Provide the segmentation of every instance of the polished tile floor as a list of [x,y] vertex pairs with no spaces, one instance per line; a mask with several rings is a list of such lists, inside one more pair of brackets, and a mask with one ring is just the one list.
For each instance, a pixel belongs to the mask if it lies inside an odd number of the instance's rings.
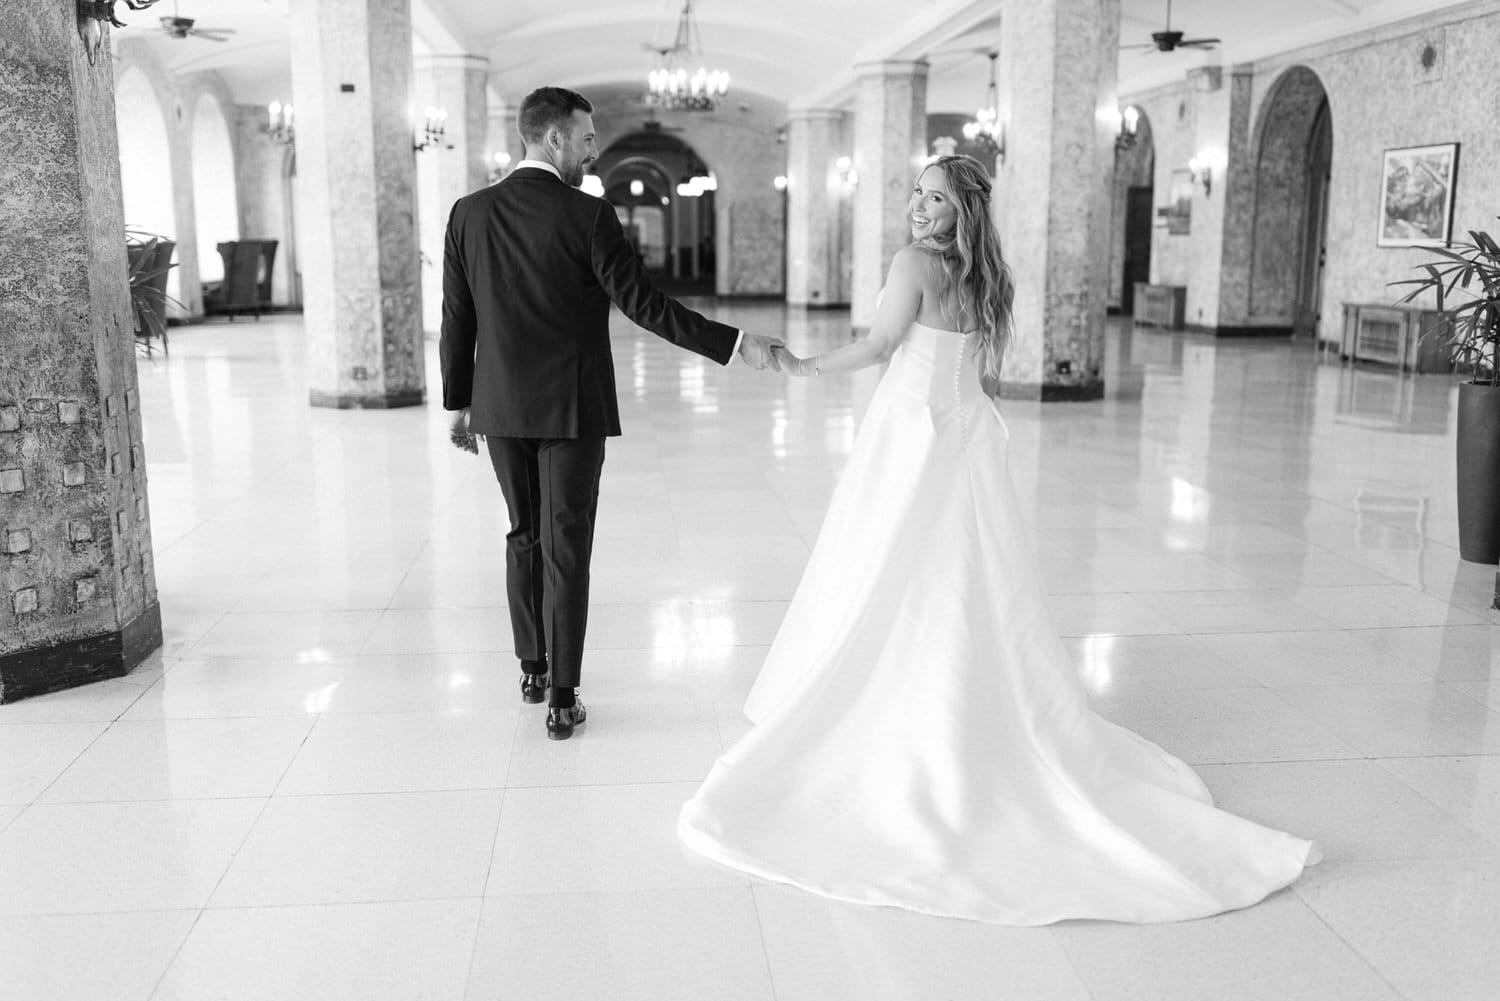
[[[449,447],[438,408],[339,413],[308,407],[302,321],[280,318],[175,329],[170,358],[140,363],[165,648],[127,678],[0,708],[0,990],[6,1001],[269,999],[858,999],[1488,1001],[1500,993],[1500,613],[1490,610],[1496,570],[1459,561],[1452,501],[1455,391],[1451,381],[1322,363],[1310,345],[1224,341],[1111,326],[1105,401],[1079,405],[1007,403],[1018,489],[1032,517],[1058,623],[1101,710],[1194,763],[1227,808],[1325,843],[1328,860],[1292,888],[1247,911],[1179,925],[1142,927],[1080,922],[1039,929],[998,928],[828,902],[713,867],[674,842],[674,813],[716,756],[747,728],[738,710],[794,589],[875,373],[801,381],[706,363],[619,323],[616,348],[626,435],[609,443],[599,523],[585,731],[568,743],[546,741],[540,709],[519,704],[502,598],[503,502],[485,463]],[[806,349],[838,340],[848,317],[735,304],[719,315]]]

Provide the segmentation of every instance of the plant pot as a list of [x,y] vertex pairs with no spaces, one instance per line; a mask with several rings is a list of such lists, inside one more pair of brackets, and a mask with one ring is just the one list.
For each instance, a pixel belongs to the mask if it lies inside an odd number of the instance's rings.
[[1457,423],[1457,504],[1461,558],[1466,561],[1484,564],[1500,563],[1500,387],[1470,382],[1460,384]]

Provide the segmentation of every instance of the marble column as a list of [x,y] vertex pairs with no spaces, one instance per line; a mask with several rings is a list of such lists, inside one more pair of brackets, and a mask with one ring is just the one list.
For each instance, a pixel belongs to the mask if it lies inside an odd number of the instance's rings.
[[887,61],[859,64],[854,129],[853,169],[858,173],[854,200],[851,322],[856,330],[867,330],[874,317],[877,296],[896,251],[911,241],[906,215],[911,187],[926,152],[926,96],[928,64],[924,62]]
[[6,151],[0,165],[0,329],[4,362],[0,367],[0,703],[125,673],[161,644],[161,625],[153,567],[130,292],[128,283],[112,60],[106,37],[93,66],[86,59],[74,4],[14,4],[0,7],[0,120],[6,123]]
[[429,105],[446,111],[444,142],[419,151],[417,161],[419,241],[423,257],[422,278],[423,324],[427,332],[437,334],[441,325],[442,291],[442,252],[447,219],[455,200],[486,185],[491,162],[486,162],[488,115],[486,100],[488,59],[468,55],[435,55],[418,57],[415,62],[415,106],[420,116]]
[[314,4],[291,4],[292,95],[297,117],[297,213],[312,405],[341,408],[383,408],[422,404],[425,394],[420,261],[418,252],[413,141],[410,0],[322,0]]
[[995,206],[1005,254],[1017,282],[1014,337],[1007,356],[1002,389],[1006,395],[1043,401],[1096,399],[1103,395],[1104,320],[1107,306],[1116,93],[1120,0],[1001,0],[1002,24],[999,62],[1000,116],[1005,125],[1006,154],[996,188]]
[[1226,73],[1219,67],[1203,67],[1187,73],[1194,90],[1195,155],[1209,167],[1210,190],[1196,183],[1193,196],[1192,251],[1184,318],[1189,329],[1241,333],[1246,331],[1253,245],[1255,166],[1249,137],[1253,74],[1247,70]]
[[792,305],[822,307],[842,302],[839,262],[841,207],[847,200],[834,168],[838,157],[848,153],[841,148],[843,112],[835,110],[792,110],[787,129],[787,302]]
[[290,228],[291,207],[288,203],[290,146],[276,142],[265,133],[268,117],[266,107],[261,105],[236,105],[233,123],[236,147],[236,188],[239,211],[240,232],[244,238],[276,239],[278,244],[272,271],[271,301],[277,305],[298,305],[293,280],[296,257],[294,235]]

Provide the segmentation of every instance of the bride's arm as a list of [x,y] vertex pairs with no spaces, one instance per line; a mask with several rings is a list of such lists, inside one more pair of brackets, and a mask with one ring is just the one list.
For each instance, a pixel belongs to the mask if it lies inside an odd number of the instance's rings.
[[909,245],[898,251],[894,257],[870,332],[865,338],[810,358],[799,359],[782,349],[777,349],[784,369],[797,376],[852,371],[888,361],[917,315],[922,299],[923,252]]

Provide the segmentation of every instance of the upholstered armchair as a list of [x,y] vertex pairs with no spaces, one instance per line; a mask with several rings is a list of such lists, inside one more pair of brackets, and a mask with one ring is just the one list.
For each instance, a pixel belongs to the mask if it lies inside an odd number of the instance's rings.
[[223,261],[224,277],[222,281],[204,284],[204,307],[206,315],[227,315],[232,320],[237,313],[251,313],[258,320],[260,313],[271,310],[271,273],[278,244],[277,240],[246,239],[218,243],[217,248]]

